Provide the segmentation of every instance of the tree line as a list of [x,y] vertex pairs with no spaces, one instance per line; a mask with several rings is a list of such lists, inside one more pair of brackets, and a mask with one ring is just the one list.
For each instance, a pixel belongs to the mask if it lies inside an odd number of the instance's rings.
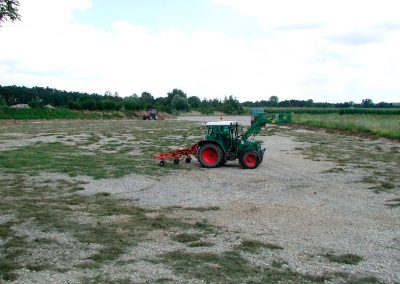
[[222,100],[218,99],[201,99],[196,96],[189,96],[183,91],[179,89],[174,89],[170,92],[168,92],[166,97],[155,97],[148,92],[143,92],[139,95],[135,94],[122,98],[118,94],[107,91],[104,95],[62,91],[53,88],[33,87],[33,88],[14,86],[0,86],[0,107],[4,107],[19,104],[27,104],[33,108],[42,108],[47,105],[57,107],[68,108],[72,110],[107,111],[115,110],[136,111],[145,110],[153,108],[169,113],[178,112],[184,112],[192,110],[198,111],[204,114],[210,114],[215,111],[219,111],[229,114],[241,114],[245,112],[245,108],[258,107],[307,107],[330,108],[340,108],[355,107],[372,108],[376,107],[383,108],[387,108],[394,107],[393,104],[383,102],[375,104],[369,99],[365,99],[359,104],[352,102],[338,103],[334,104],[330,103],[316,103],[311,100],[289,100],[279,101],[278,96],[272,96],[268,99],[254,102],[248,101],[241,103],[233,96],[226,97]]
[[138,111],[154,108],[168,113],[179,112],[184,112],[192,110],[196,110],[206,114],[212,113],[216,110],[230,114],[240,114],[245,111],[238,100],[232,96],[227,97],[223,100],[213,99],[214,100],[201,99],[196,96],[189,96],[183,91],[179,89],[174,89],[170,92],[168,92],[166,97],[155,97],[148,92],[143,92],[139,95],[135,94],[122,98],[116,93],[112,94],[110,91],[106,91],[104,95],[62,91],[53,88],[33,87],[33,88],[14,86],[0,86],[0,106],[10,106],[18,104],[27,104],[33,108],[41,108],[47,105],[58,107],[68,108],[74,110],[104,111],[113,110]]
[[397,107],[392,103],[380,102],[375,104],[371,99],[364,99],[358,104],[352,101],[340,103],[315,102],[311,99],[307,100],[287,100],[279,101],[279,98],[276,96],[272,96],[267,100],[263,100],[254,102],[248,101],[241,104],[245,107],[282,107],[286,108],[293,107],[299,108],[297,107],[322,108],[388,108]]

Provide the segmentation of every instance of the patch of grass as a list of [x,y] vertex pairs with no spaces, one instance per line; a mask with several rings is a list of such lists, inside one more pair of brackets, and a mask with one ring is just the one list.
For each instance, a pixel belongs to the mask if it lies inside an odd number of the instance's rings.
[[400,207],[400,198],[396,198],[388,200],[387,200],[385,204],[385,205],[389,207],[394,208]]
[[17,279],[16,274],[12,272],[17,269],[22,268],[17,259],[25,253],[25,249],[27,245],[25,238],[16,235],[11,228],[14,224],[14,223],[9,222],[5,224],[0,224],[0,238],[5,241],[0,248],[0,275],[1,279],[8,281],[12,281]]
[[256,284],[260,283],[318,283],[324,283],[331,278],[325,275],[319,276],[314,276],[300,273],[289,270],[283,270],[285,271],[274,269],[266,269],[262,274],[261,279],[257,281],[249,281],[248,283]]
[[163,277],[163,278],[158,279],[153,283],[175,283],[176,281],[174,279],[170,278]]
[[111,277],[101,276],[96,276],[92,278],[89,277],[85,277],[82,279],[82,283],[85,284],[99,283],[110,284],[116,284],[114,283],[123,284],[131,284],[133,283],[130,278],[126,277],[127,278],[112,279]]
[[216,206],[211,206],[209,207],[183,207],[180,209],[187,211],[194,211],[201,212],[212,211],[216,211],[220,210],[220,207]]
[[[42,187],[35,185],[34,189],[28,179],[18,175],[18,178],[0,179],[0,210],[3,214],[12,213],[14,217],[12,221],[0,225],[0,239],[7,240],[0,248],[0,275],[5,280],[13,279],[14,271],[21,268],[25,268],[34,271],[52,270],[57,271],[62,268],[67,270],[73,267],[96,269],[105,264],[112,263],[126,252],[128,248],[135,246],[146,238],[147,234],[156,229],[162,229],[169,232],[187,230],[198,227],[193,224],[186,223],[176,219],[166,217],[161,211],[155,218],[145,215],[150,211],[136,206],[128,200],[117,200],[107,194],[100,193],[94,196],[81,196],[67,190],[60,191],[58,187],[62,184],[70,188],[79,182],[55,180],[52,184],[48,179]],[[28,253],[32,253],[50,242],[55,251],[77,249],[67,245],[39,237],[32,240],[16,234],[12,228],[21,224],[28,224],[37,231],[44,233],[71,235],[76,240],[80,247],[89,247],[94,245],[99,248],[93,253],[81,261],[77,265],[66,260],[60,267],[52,262],[51,258],[42,259],[40,263],[31,261]],[[199,241],[198,236],[181,235],[179,241]],[[75,216],[90,216],[94,220],[89,223],[80,221]]]
[[213,233],[215,234],[219,232],[219,228],[209,223],[208,221],[204,219],[200,222],[196,222],[193,227],[206,233]]
[[308,143],[303,148],[299,149],[306,157],[312,160],[325,160],[337,163],[337,167],[325,172],[339,172],[348,170],[350,168],[357,168],[361,170],[365,173],[361,181],[372,185],[370,189],[377,193],[384,192],[394,192],[399,190],[400,180],[397,167],[400,162],[400,153],[393,152],[393,147],[390,142],[386,145],[379,141],[356,137],[318,132],[291,131],[290,135],[294,136],[298,141]]
[[214,246],[214,244],[210,242],[204,241],[196,241],[198,242],[193,242],[188,244],[188,247],[210,247]]
[[346,264],[355,265],[364,259],[362,257],[354,254],[345,254],[337,255],[330,253],[327,254],[325,254],[325,257],[329,260],[333,262],[341,263]]
[[18,174],[27,173],[31,175],[36,175],[43,172],[55,172],[66,173],[73,177],[79,175],[85,175],[93,177],[96,179],[105,178],[114,178],[123,176],[132,173],[143,173],[150,174],[153,172],[158,172],[159,168],[157,164],[142,166],[138,165],[130,155],[98,153],[93,154],[82,151],[75,147],[65,145],[61,143],[39,143],[34,145],[24,147],[14,150],[0,152],[0,166],[5,172]]
[[20,109],[4,108],[0,113],[0,119],[17,119],[21,120],[34,119],[104,119],[117,118],[121,115],[117,112],[88,112],[72,111],[68,109],[63,108],[47,109],[37,109],[33,108],[27,109]]
[[280,246],[274,244],[259,242],[261,241],[251,240],[243,240],[241,244],[236,246],[235,249],[236,250],[248,252],[253,253],[260,251],[263,248],[273,250],[280,250],[284,249]]
[[385,283],[380,281],[377,278],[369,276],[365,277],[357,277],[357,276],[344,273],[336,273],[332,276],[337,280],[336,283],[340,283],[357,284],[378,284]]
[[277,268],[281,268],[285,265],[288,265],[288,262],[280,260],[281,261],[275,260],[273,260],[271,264],[272,267]]
[[333,168],[328,170],[323,171],[323,173],[337,173],[344,172],[344,169],[341,167],[335,167],[337,168]]
[[200,240],[201,239],[201,235],[200,234],[196,234],[180,233],[182,234],[175,235],[172,239],[175,241],[183,243],[187,243],[196,242]]
[[153,261],[172,267],[176,273],[180,274],[189,279],[198,279],[210,283],[323,283],[326,278],[322,277],[314,277],[290,271],[281,271],[277,269],[254,266],[241,256],[238,252],[230,251],[224,253],[220,255],[211,253],[189,253],[181,251],[173,251],[160,256],[160,258]]
[[[17,145],[20,141],[23,146],[0,152],[0,168],[2,172],[20,174],[36,175],[40,173],[51,172],[67,173],[71,176],[85,175],[97,178],[115,178],[134,173],[150,175],[158,175],[177,170],[189,170],[196,167],[189,165],[174,165],[170,163],[163,167],[159,166],[158,161],[150,156],[155,153],[168,151],[174,148],[191,145],[201,139],[202,134],[195,123],[189,122],[161,121],[152,123],[137,120],[107,121],[95,121],[88,120],[83,123],[78,121],[54,121],[28,122],[0,126],[0,131],[6,133],[12,133]],[[55,132],[59,136],[64,136],[63,140],[55,143],[42,143],[32,144],[26,143],[27,136],[31,138],[40,138],[44,136],[54,135]],[[7,134],[0,141],[7,140]],[[17,133],[21,133],[21,137],[18,137]]]
[[351,115],[329,114],[318,115],[302,114],[293,116],[292,122],[296,124],[301,124],[315,127],[336,129],[354,132],[363,132],[382,137],[400,139],[400,115]]

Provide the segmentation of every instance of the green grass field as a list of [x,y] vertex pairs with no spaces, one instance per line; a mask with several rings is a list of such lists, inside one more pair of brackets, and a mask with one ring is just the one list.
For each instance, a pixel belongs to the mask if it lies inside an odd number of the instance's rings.
[[266,113],[281,113],[308,114],[341,114],[364,115],[368,114],[375,115],[400,115],[400,108],[323,108],[301,107],[290,107],[286,108],[265,108]]
[[128,116],[125,113],[116,111],[104,112],[92,112],[72,111],[68,109],[64,108],[46,109],[31,109],[33,108],[25,109],[20,109],[4,108],[0,110],[0,119],[15,119],[19,120],[38,119],[100,119],[115,118],[124,117]]
[[400,139],[400,115],[351,115],[329,114],[294,114],[292,117],[292,123],[315,127],[335,129],[356,132],[361,132],[370,134],[381,137]]

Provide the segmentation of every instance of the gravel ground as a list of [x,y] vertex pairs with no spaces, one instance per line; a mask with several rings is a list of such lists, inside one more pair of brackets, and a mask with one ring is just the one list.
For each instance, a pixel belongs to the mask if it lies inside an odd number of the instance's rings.
[[[155,178],[133,175],[118,179],[92,181],[83,194],[94,194],[98,192],[109,192],[117,196],[137,200],[141,207],[160,208],[169,206],[200,207],[219,206],[220,210],[203,213],[201,218],[205,217],[212,223],[224,228],[243,239],[248,238],[280,245],[285,249],[275,253],[293,269],[302,273],[319,274],[326,272],[343,272],[360,275],[374,276],[388,282],[400,282],[400,260],[399,209],[385,206],[385,201],[398,196],[394,194],[386,193],[377,194],[368,189],[368,184],[359,182],[363,177],[361,171],[330,173],[326,171],[335,167],[336,163],[323,161],[310,161],[294,149],[303,145],[290,137],[278,136],[260,137],[268,149],[263,163],[256,170],[242,170],[237,163],[230,162],[224,167],[216,169],[200,169],[197,162],[183,166],[197,168],[193,171],[181,171],[175,174]],[[323,255],[328,253],[360,255],[364,260],[357,265],[349,265],[330,262]],[[253,261],[264,263],[270,261],[271,256],[267,255]]]
[[[99,269],[81,269],[74,267],[100,248],[84,245],[68,234],[42,231],[29,221],[16,225],[13,229],[18,235],[31,239],[44,238],[57,241],[62,246],[46,246],[32,253],[31,259],[22,259],[21,263],[53,257],[55,263],[70,267],[66,272],[18,270],[18,278],[14,283],[81,283],[82,278],[118,280],[127,278],[133,283],[151,283],[162,278],[181,283],[203,283],[176,274],[171,267],[149,261],[161,254],[182,249],[187,251],[221,253],[228,251],[243,240],[254,240],[281,246],[283,250],[264,250],[258,254],[244,254],[245,258],[256,265],[267,267],[274,261],[279,261],[286,267],[298,272],[316,275],[341,272],[359,276],[372,276],[389,283],[400,283],[400,207],[387,206],[387,200],[397,199],[400,186],[395,178],[394,190],[377,194],[370,188],[371,184],[362,181],[371,174],[367,169],[348,164],[343,171],[331,171],[344,166],[322,159],[312,160],[301,150],[309,146],[308,142],[301,142],[289,133],[300,132],[307,135],[306,131],[292,130],[270,136],[259,136],[267,150],[262,164],[255,170],[242,170],[236,162],[229,162],[223,167],[215,169],[203,169],[195,159],[191,164],[180,163],[181,170],[161,176],[129,175],[121,178],[94,180],[86,176],[70,177],[59,173],[30,177],[32,183],[48,180],[79,180],[87,182],[78,194],[87,195],[108,192],[114,197],[132,200],[133,204],[145,208],[162,210],[168,207],[179,208],[220,208],[216,210],[171,210],[168,214],[192,223],[203,220],[220,228],[220,232],[207,235],[204,240],[213,243],[211,247],[188,247],[181,243],[172,240],[175,233],[162,230],[151,231],[144,241],[128,249],[118,260],[126,264],[111,263],[104,265]],[[11,140],[21,134],[8,134],[10,140],[0,146],[0,150],[10,149],[38,142],[53,142],[55,138],[68,140],[72,137],[58,138],[54,135],[36,135],[23,137],[14,145]],[[328,253],[337,254],[354,254],[364,258],[357,265],[349,265],[330,261],[324,256]],[[375,149],[377,142],[382,149],[400,149],[399,143],[387,140],[372,141],[363,138],[362,146]],[[74,221],[89,225],[96,218],[88,215],[74,216]],[[235,120],[247,126],[250,117],[232,117],[224,116],[222,120]],[[15,217],[11,214],[0,215],[0,224],[5,224]],[[348,139],[349,137],[325,133],[330,140]],[[400,173],[397,160],[393,158],[389,167]],[[198,117],[178,117],[183,120],[199,121]],[[201,117],[201,123],[219,118]],[[110,219],[104,218],[103,222],[114,222]]]

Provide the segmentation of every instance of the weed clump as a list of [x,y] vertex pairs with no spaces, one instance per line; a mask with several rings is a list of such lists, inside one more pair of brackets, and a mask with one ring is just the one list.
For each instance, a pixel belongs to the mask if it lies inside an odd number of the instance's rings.
[[353,254],[345,254],[337,255],[329,253],[324,256],[327,258],[327,259],[333,262],[341,263],[345,264],[354,265],[358,264],[359,262],[363,260],[364,259],[360,256]]
[[281,250],[283,249],[281,246],[269,243],[264,243],[259,241],[253,240],[243,240],[241,244],[235,247],[236,250],[238,250],[253,253],[257,252],[263,248],[273,250]]

